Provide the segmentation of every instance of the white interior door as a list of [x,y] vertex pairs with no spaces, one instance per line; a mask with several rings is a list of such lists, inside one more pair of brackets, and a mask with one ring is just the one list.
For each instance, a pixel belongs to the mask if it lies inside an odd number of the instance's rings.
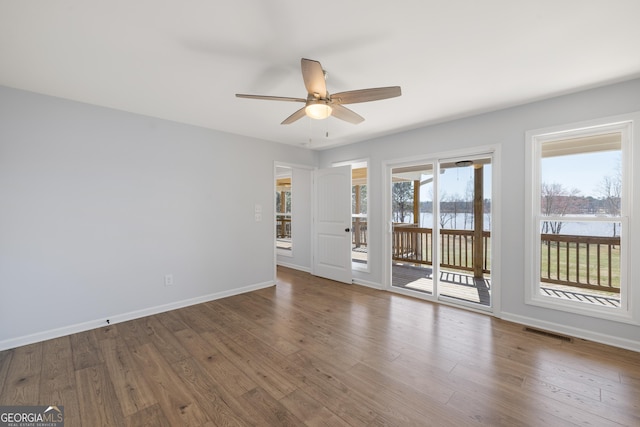
[[351,255],[351,165],[317,170],[315,174],[314,185],[314,247],[313,274],[319,276],[346,283],[352,283]]

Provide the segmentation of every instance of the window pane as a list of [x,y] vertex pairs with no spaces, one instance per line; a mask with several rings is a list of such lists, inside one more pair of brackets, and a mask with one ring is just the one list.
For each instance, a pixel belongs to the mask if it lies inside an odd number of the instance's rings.
[[392,250],[392,286],[420,292],[430,295],[435,294],[433,272],[433,258],[434,242],[433,235],[434,217],[433,213],[434,205],[433,201],[434,193],[434,164],[427,164],[392,169],[392,196],[391,203],[393,227]]
[[618,149],[612,150],[612,144],[605,145],[606,151],[595,151],[593,146],[578,147],[574,146],[569,154],[553,155],[544,155],[556,152],[566,153],[570,144],[564,143],[565,150],[549,150],[545,151],[548,145],[554,146],[563,143],[557,141],[546,143],[542,146],[540,193],[541,215],[546,216],[581,215],[596,216],[618,216],[620,212],[620,206],[622,190],[620,135],[618,134]]
[[275,197],[276,213],[275,217],[276,219],[276,248],[288,251],[292,251],[292,220],[291,216],[292,198],[292,168],[279,166],[276,169],[276,192]]
[[620,265],[621,249],[620,243],[621,223],[613,221],[602,221],[588,222],[570,221],[556,222],[552,225],[543,219],[540,223],[541,235],[540,258],[540,294],[587,303],[619,307],[621,275]]
[[367,209],[368,204],[367,191],[367,166],[362,167],[352,167],[352,262],[359,266],[366,266],[368,261],[368,239],[369,241]]
[[[620,286],[621,280],[620,255],[622,177],[621,168],[621,132],[610,132],[541,143],[540,203],[540,286],[539,291],[540,295],[609,307],[620,307]],[[587,217],[590,221],[579,221]]]

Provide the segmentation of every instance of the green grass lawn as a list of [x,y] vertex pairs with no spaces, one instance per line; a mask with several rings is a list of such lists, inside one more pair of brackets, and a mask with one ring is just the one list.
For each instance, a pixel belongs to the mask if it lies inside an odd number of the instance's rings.
[[[545,278],[567,282],[563,284],[570,286],[584,284],[595,286],[601,286],[604,290],[612,288],[620,289],[620,245],[612,246],[610,259],[607,245],[603,244],[570,242],[568,246],[566,242],[553,242],[541,244],[541,278],[543,282]],[[441,263],[453,266],[463,266],[469,269],[473,266],[472,261],[473,254],[472,239],[456,236],[455,243],[452,239],[448,245],[441,240]],[[422,250],[419,257],[425,263],[431,263],[431,239],[425,233],[419,236]],[[487,260],[491,260],[491,254],[485,253]],[[598,247],[600,247],[600,255],[598,260]],[[490,244],[486,251],[490,252]],[[489,261],[486,266],[490,270]]]
[[[579,279],[579,283],[618,288],[620,287],[620,246],[612,247],[611,256],[611,277],[609,277],[609,257],[607,247],[601,245],[600,254],[600,259],[598,263],[597,244],[580,244],[577,248],[575,244],[570,244],[568,249],[566,243],[560,243],[559,250],[555,241],[548,245],[544,242],[541,246],[541,277],[568,281],[575,282]],[[600,280],[598,283],[598,266],[600,270]],[[547,273],[549,264],[550,268],[549,277]],[[560,260],[558,273],[558,256]],[[590,249],[587,256],[587,245]]]

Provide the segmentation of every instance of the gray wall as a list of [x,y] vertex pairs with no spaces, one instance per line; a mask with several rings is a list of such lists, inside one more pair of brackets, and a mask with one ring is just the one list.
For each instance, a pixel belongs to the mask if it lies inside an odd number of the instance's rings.
[[[274,273],[273,182],[274,161],[328,167],[334,162],[368,158],[370,177],[370,272],[354,271],[356,280],[382,286],[382,162],[390,160],[490,145],[501,145],[501,204],[500,317],[640,350],[640,326],[596,319],[524,305],[524,133],[528,130],[621,114],[640,110],[640,79],[622,83],[406,132],[353,145],[316,152],[0,87],[0,340],[1,349],[103,325],[107,318],[118,321],[273,284]],[[293,263],[302,270],[310,267],[310,230],[301,225]],[[310,215],[310,193],[300,195],[301,216]],[[263,222],[254,222],[254,204],[263,206]],[[168,272],[174,275],[175,285],[165,288],[163,281]],[[640,309],[640,291],[636,277],[634,303]],[[306,170],[298,178],[311,188],[310,174]],[[632,237],[639,241],[640,233],[636,229]]]
[[[494,112],[413,130],[357,144],[327,150],[320,152],[320,167],[330,167],[332,163],[368,157],[371,177],[369,194],[371,211],[369,216],[370,226],[370,273],[354,271],[355,279],[384,286],[383,269],[383,249],[382,162],[392,160],[492,145],[501,145],[500,181],[502,206],[499,213],[501,233],[500,285],[501,317],[625,347],[640,350],[640,326],[590,318],[524,304],[524,247],[525,131],[640,111],[640,79],[630,81]],[[631,283],[636,310],[640,310],[640,277],[636,277],[635,282]],[[632,240],[640,241],[640,230],[633,230]],[[631,260],[638,259],[637,255],[631,254]]]
[[[118,321],[272,284],[274,277],[274,225],[273,169],[275,160],[314,165],[318,154],[305,149],[242,137],[36,94],[0,87],[0,289],[0,349],[104,325],[107,319]],[[254,222],[254,204],[263,205],[263,222]],[[164,287],[164,274],[174,275],[174,286]]]

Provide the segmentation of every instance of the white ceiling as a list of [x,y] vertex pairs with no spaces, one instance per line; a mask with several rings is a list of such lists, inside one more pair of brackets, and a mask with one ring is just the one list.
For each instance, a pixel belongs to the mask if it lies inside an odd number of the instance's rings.
[[[640,76],[640,0],[431,0],[365,1],[243,0],[225,1],[183,0],[0,0],[0,85],[12,87],[247,136],[318,149],[360,141],[405,130]],[[327,87],[331,93],[371,87],[401,85],[402,97],[349,106],[367,120],[356,126],[333,118],[321,122],[306,117],[291,125],[280,125],[300,104],[235,98],[235,92],[306,98],[300,70],[300,57],[319,60],[328,73]]]

